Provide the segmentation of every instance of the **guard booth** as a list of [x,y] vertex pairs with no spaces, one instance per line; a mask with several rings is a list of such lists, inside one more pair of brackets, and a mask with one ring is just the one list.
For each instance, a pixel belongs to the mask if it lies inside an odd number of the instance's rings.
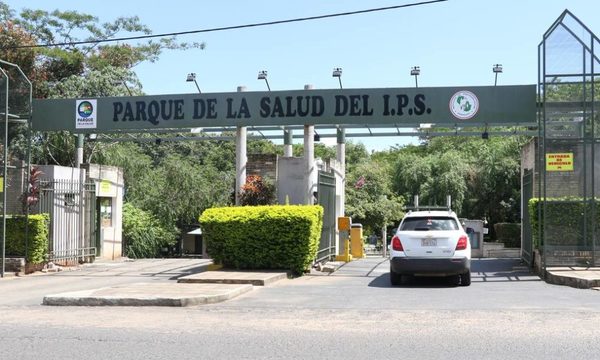
[[182,233],[180,249],[182,256],[187,257],[200,257],[204,258],[208,257],[206,250],[206,245],[203,239],[202,231],[199,225],[189,225],[184,227],[184,231]]
[[96,195],[97,233],[96,238],[97,256],[103,258],[113,260],[124,256],[124,249],[122,235],[122,219],[123,205],[124,185],[123,170],[119,167],[95,164],[82,164],[81,168],[86,170],[88,182],[95,184]]
[[471,246],[472,257],[483,257],[483,247],[484,225],[484,221],[480,220],[469,220],[465,219],[464,221],[465,227]]

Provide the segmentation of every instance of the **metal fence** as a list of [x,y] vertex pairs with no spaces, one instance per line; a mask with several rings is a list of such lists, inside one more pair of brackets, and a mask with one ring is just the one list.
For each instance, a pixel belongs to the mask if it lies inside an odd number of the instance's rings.
[[521,256],[524,262],[531,266],[533,263],[534,256],[533,252],[534,248],[531,225],[530,215],[528,205],[529,201],[533,196],[533,174],[531,170],[526,170],[523,175],[522,180],[522,193],[521,212],[522,216],[521,223],[522,234],[521,235],[522,242],[521,249]]
[[318,176],[318,204],[322,206],[324,210],[323,224],[319,247],[315,261],[320,262],[331,259],[335,254],[336,230],[335,207],[335,196],[336,192],[335,177],[334,172],[329,173],[324,171],[319,171]]
[[538,209],[539,220],[538,231],[541,235],[542,266],[567,265],[599,266],[598,254],[599,245],[598,232],[597,201],[600,194],[600,182],[595,181],[595,176],[600,170],[600,115],[597,109],[597,98],[600,91],[600,60],[594,49],[600,49],[600,41],[580,20],[566,10],[544,35],[539,47],[539,100],[542,105],[540,113],[540,174],[537,186],[542,205]]
[[40,180],[40,198],[38,212],[43,213],[48,213],[50,218],[49,231],[49,237],[48,260],[63,265],[71,265],[92,260],[97,254],[97,241],[96,193],[94,183],[84,183],[74,180]]
[[22,170],[25,163],[29,166],[29,150],[23,151],[23,146],[14,146],[24,139],[30,144],[31,131],[28,124],[31,114],[32,92],[32,84],[18,65],[0,60],[0,145],[0,164],[2,164],[0,189],[2,193],[0,197],[1,216],[0,225],[0,277],[4,277],[6,254],[6,225],[7,215],[20,213],[21,206],[14,207],[23,191],[23,182],[10,182],[9,170]]

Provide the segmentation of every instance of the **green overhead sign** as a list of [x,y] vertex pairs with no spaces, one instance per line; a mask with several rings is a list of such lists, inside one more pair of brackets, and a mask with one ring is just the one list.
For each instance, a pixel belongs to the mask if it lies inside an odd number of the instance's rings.
[[295,91],[214,93],[170,95],[68,99],[40,99],[33,102],[32,126],[34,130],[43,131],[67,130],[78,133],[128,130],[230,126],[293,125],[311,124],[316,125],[356,124],[401,126],[405,124],[432,123],[466,126],[470,123],[512,124],[536,122],[536,101],[535,84],[512,86],[408,88],[301,90]]

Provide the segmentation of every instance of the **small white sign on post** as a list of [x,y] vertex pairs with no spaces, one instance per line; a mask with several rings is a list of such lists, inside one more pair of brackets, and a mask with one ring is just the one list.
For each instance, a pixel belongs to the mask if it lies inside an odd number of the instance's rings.
[[97,99],[83,99],[76,101],[75,117],[76,121],[75,129],[96,129],[97,125]]

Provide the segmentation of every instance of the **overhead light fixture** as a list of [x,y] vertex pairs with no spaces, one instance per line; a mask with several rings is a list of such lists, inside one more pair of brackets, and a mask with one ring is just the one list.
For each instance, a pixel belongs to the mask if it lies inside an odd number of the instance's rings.
[[334,68],[332,73],[332,77],[337,77],[339,81],[339,83],[340,89],[344,89],[343,88],[341,80],[342,72],[342,68],[341,68],[337,67],[339,68]]
[[495,87],[497,84],[497,82],[498,74],[503,72],[503,68],[501,64],[495,64],[493,67],[493,73],[495,74],[495,78],[494,85]]
[[269,91],[271,91],[269,83],[267,77],[267,71],[263,70],[261,71],[259,71],[257,79],[260,80],[264,80],[266,83],[268,90]]
[[194,82],[197,88],[199,94],[201,91],[198,84],[196,80],[196,73],[190,73],[187,75],[186,82]]
[[417,79],[420,74],[420,68],[419,66],[415,66],[411,68],[410,75],[415,77],[415,87],[418,88],[418,81]]

